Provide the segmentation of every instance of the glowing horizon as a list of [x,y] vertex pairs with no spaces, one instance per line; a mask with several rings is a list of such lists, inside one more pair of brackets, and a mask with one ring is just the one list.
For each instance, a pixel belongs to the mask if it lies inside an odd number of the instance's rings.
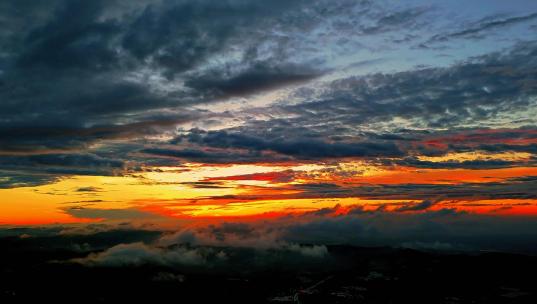
[[243,1],[181,0],[99,1],[53,0],[49,6],[39,3],[23,5],[9,1],[0,5],[2,51],[0,57],[0,228],[73,226],[80,227],[148,227],[173,230],[230,223],[245,223],[258,227],[274,225],[272,231],[295,225],[320,225],[314,233],[322,235],[327,226],[350,230],[347,239],[339,240],[339,233],[325,235],[323,241],[356,242],[354,228],[376,235],[406,229],[401,222],[433,227],[439,238],[451,235],[452,222],[492,223],[477,234],[503,230],[519,233],[524,221],[537,220],[537,42],[533,38],[537,24],[537,3],[516,0],[508,5],[500,1],[392,1]]

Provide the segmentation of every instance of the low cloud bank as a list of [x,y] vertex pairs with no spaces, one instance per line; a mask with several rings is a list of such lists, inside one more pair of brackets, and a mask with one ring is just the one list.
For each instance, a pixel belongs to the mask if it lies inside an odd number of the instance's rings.
[[41,249],[44,243],[51,248],[77,249],[78,256],[68,261],[90,266],[114,267],[154,265],[166,267],[189,267],[199,269],[257,269],[274,265],[296,265],[328,262],[332,257],[331,246],[346,245],[365,247],[392,247],[431,251],[452,251],[460,252],[499,251],[530,254],[537,254],[537,217],[527,216],[484,215],[458,211],[454,209],[388,211],[381,207],[375,210],[366,210],[358,206],[345,208],[338,206],[307,213],[254,221],[250,220],[193,222],[172,230],[159,230],[154,226],[127,227],[123,225],[90,224],[86,227],[57,227],[46,231],[41,228],[12,228],[4,234],[4,238],[16,239]]

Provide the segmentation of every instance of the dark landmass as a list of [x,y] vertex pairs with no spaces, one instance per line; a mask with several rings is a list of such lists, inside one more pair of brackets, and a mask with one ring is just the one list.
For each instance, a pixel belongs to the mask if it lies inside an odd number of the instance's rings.
[[[132,241],[152,242],[159,233],[107,232],[84,236],[0,237],[0,303],[74,302],[93,303],[123,303],[129,301],[153,303],[169,302],[184,303],[413,303],[537,303],[537,286],[534,281],[537,270],[537,256],[494,252],[439,252],[387,247],[365,248],[346,246],[327,246],[327,254],[322,257],[307,257],[288,251],[245,248],[225,248],[226,258],[219,262],[200,265],[167,266],[148,263],[138,265],[100,266],[69,262],[104,250],[116,244]],[[212,252],[219,252],[224,248],[211,248]]]

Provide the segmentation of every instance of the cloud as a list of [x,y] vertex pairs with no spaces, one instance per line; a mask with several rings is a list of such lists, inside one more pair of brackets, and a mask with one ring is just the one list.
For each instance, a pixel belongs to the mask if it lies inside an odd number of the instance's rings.
[[332,212],[313,212],[270,218],[260,221],[245,220],[206,222],[202,220],[191,223],[182,223],[177,230],[155,231],[130,226],[95,224],[59,227],[43,229],[32,228],[0,230],[0,235],[7,236],[32,235],[22,241],[37,248],[46,244],[51,248],[74,248],[88,255],[69,261],[89,266],[112,267],[156,265],[175,268],[220,270],[263,269],[277,265],[286,265],[290,267],[331,260],[330,246],[337,245],[370,246],[387,246],[411,248],[422,250],[463,250],[467,251],[496,250],[514,252],[535,253],[537,249],[532,241],[536,236],[537,221],[532,217],[521,217],[475,214],[457,211],[453,209],[425,210],[418,212],[389,212],[382,208],[366,210],[360,205],[345,208],[335,205]]
[[58,226],[28,227],[10,227],[0,226],[0,237],[4,238],[7,237],[20,237],[24,235],[34,237],[47,237],[57,235],[63,228]]
[[[169,70],[172,73],[182,72],[193,68],[217,52],[225,52],[230,45],[239,42],[247,43],[252,42],[254,29],[270,26],[273,21],[271,17],[299,7],[303,4],[302,1],[277,1],[268,5],[252,1],[223,1],[218,3],[211,1],[198,1],[194,2],[182,1],[169,1],[162,5],[151,5],[146,7],[141,14],[132,20],[122,40],[122,47],[139,60],[150,60],[155,64]],[[215,16],[219,16],[219,22],[213,23]]]
[[120,220],[129,220],[157,218],[159,217],[155,215],[150,213],[140,211],[136,209],[103,209],[80,207],[71,207],[63,209],[65,213],[77,218],[90,219]]
[[[225,222],[218,224],[199,225],[189,228],[185,228],[173,234],[164,235],[158,244],[166,246],[173,244],[189,244],[195,246],[216,246],[249,247],[265,249],[276,248],[289,248],[297,244],[331,245],[338,244],[349,244],[359,246],[398,246],[407,242],[443,243],[458,244],[468,249],[476,250],[494,248],[505,250],[530,250],[527,241],[535,234],[526,228],[537,225],[533,217],[523,217],[515,218],[507,216],[484,215],[468,213],[446,208],[435,210],[428,210],[424,207],[415,210],[420,212],[393,212],[380,209],[366,211],[358,205],[344,210],[322,213],[316,212],[285,216],[258,222]],[[517,234],[517,240],[510,239]],[[337,206],[333,209],[342,208]]]
[[204,189],[216,189],[229,188],[231,187],[227,186],[221,182],[217,181],[200,181],[198,182],[183,182],[180,184],[185,185],[186,185],[193,188]]
[[348,213],[310,213],[274,218],[260,222],[242,222],[198,223],[193,226],[187,226],[174,233],[170,232],[163,234],[161,238],[151,243],[132,243],[116,245],[73,261],[90,266],[139,266],[150,264],[174,267],[222,267],[226,269],[237,263],[254,267],[265,267],[274,263],[288,263],[297,259],[325,259],[330,257],[328,245],[381,246],[391,246],[430,250],[465,250],[469,251],[490,250],[499,250],[515,252],[535,252],[536,248],[529,241],[535,237],[534,228],[537,224],[534,218],[529,217],[515,218],[505,216],[483,215],[460,212],[451,209],[429,210],[417,213],[388,212],[380,209],[371,211],[353,212],[351,208]]
[[[119,30],[118,26],[112,22],[100,22],[96,20],[103,11],[105,1],[96,1],[88,2],[76,1],[66,1],[54,12],[54,20],[29,32],[26,41],[25,49],[19,56],[17,64],[24,67],[35,67],[40,65],[57,68],[86,68],[90,69],[98,67],[106,68],[117,60],[117,54],[111,46],[110,41]],[[93,51],[88,52],[89,48]]]
[[[292,212],[294,200],[307,200],[311,202],[310,208],[314,208],[317,201],[327,202],[340,199],[352,199],[372,201],[377,201],[374,205],[386,211],[398,211],[410,213],[442,208],[455,208],[465,210],[472,209],[473,204],[488,200],[482,207],[491,207],[497,204],[505,206],[533,206],[535,203],[525,201],[537,198],[535,183],[537,182],[535,176],[518,176],[521,172],[534,169],[530,168],[516,169],[511,178],[508,170],[495,172],[499,175],[507,175],[500,179],[490,179],[491,172],[483,169],[478,175],[471,177],[472,171],[465,172],[470,179],[482,179],[475,182],[464,182],[453,178],[449,170],[438,171],[432,170],[428,172],[418,171],[408,176],[404,174],[393,181],[387,180],[383,177],[379,180],[371,181],[367,178],[359,177],[355,180],[343,177],[343,181],[336,179],[328,174],[339,174],[326,171],[320,171],[320,178],[334,182],[315,182],[316,172],[305,173],[295,172],[295,178],[301,183],[282,184],[266,186],[240,186],[241,193],[230,195],[218,195],[181,199],[140,201],[145,205],[165,213],[173,208],[174,212],[181,210],[191,211],[192,206],[216,206],[221,209],[248,207],[258,204],[262,205],[269,201],[280,201],[289,204],[276,209],[282,212]],[[320,208],[314,212],[321,214],[329,214],[340,211]],[[407,203],[387,204],[385,201],[405,201]],[[421,175],[430,175],[431,179],[420,181]],[[353,212],[361,213],[371,208],[364,209],[354,209]],[[238,175],[240,179],[252,177]],[[523,205],[516,201],[521,199]],[[181,216],[191,218],[186,214]],[[222,177],[223,181],[229,177]],[[388,176],[392,174],[387,172]]]
[[455,250],[456,248],[457,247],[452,244],[448,243],[434,242],[430,243],[418,242],[409,242],[401,244],[401,247],[419,250],[433,250],[438,251],[438,250],[442,251],[447,250]]
[[[183,115],[193,104],[212,101],[213,97],[250,95],[292,84],[306,82],[322,74],[323,68],[312,68],[322,62],[317,56],[303,56],[315,52],[310,44],[316,40],[315,30],[329,25],[326,17],[348,16],[353,10],[371,6],[366,3],[342,3],[337,5],[322,1],[273,1],[270,5],[253,1],[166,1],[154,3],[150,1],[91,1],[51,1],[49,6],[11,1],[3,2],[2,17],[5,46],[0,65],[0,98],[11,101],[0,106],[0,139],[5,149],[55,148],[65,149],[97,140],[139,134],[132,124],[145,123],[150,130],[152,124],[158,126],[163,122],[148,120],[146,111],[169,115],[171,109],[176,110],[171,120],[183,121]],[[395,13],[379,23],[393,23]]]
[[[16,227],[12,228],[4,226],[0,227],[0,243],[13,245],[14,239],[19,249],[39,252],[44,262],[51,258],[47,252],[58,252],[75,251],[77,256],[85,256],[93,252],[102,251],[123,243],[140,242],[148,244],[154,242],[162,235],[162,231],[147,226],[142,228],[134,225],[117,224],[100,224],[93,223],[89,224],[53,225],[28,227]],[[28,260],[23,256],[20,258],[26,263],[36,261]],[[57,257],[62,259],[65,257]]]
[[279,264],[294,267],[315,260],[325,259],[328,255],[328,249],[324,246],[309,246],[291,245],[274,250],[261,251],[244,248],[225,248],[179,246],[163,247],[138,243],[120,244],[98,253],[93,253],[84,258],[79,258],[69,261],[92,267],[113,267],[155,265],[175,268],[208,269],[212,271],[219,271],[224,270],[230,272],[251,271],[255,269],[266,269],[272,265]]
[[[73,174],[110,175],[113,167],[116,175],[122,165],[98,168],[88,160],[70,168],[66,165],[46,169],[44,173],[37,166],[45,159],[60,158],[68,165],[72,159],[99,155],[105,149],[122,145],[123,155],[139,150],[148,137],[174,131],[178,125],[212,119],[213,113],[192,107],[196,105],[234,96],[247,96],[309,81],[323,74],[326,69],[311,67],[322,63],[315,55],[303,56],[297,50],[310,54],[316,53],[303,39],[326,22],[320,16],[348,14],[347,8],[363,5],[358,3],[334,6],[326,10],[327,3],[302,1],[278,1],[268,4],[255,1],[135,1],[75,1],[53,0],[47,4],[4,0],[0,10],[2,49],[0,56],[0,99],[8,101],[0,104],[0,155],[5,160],[0,163],[3,187],[43,184]],[[200,161],[235,156],[202,154],[195,158]],[[155,164],[154,159],[139,159],[140,163]],[[167,159],[159,158],[161,164]]]
[[285,248],[291,251],[295,251],[306,257],[322,258],[326,256],[328,256],[328,251],[326,246],[322,245],[305,246],[301,246],[296,244],[293,244]]
[[[493,216],[472,214],[456,212],[446,212],[442,209],[437,211],[429,211],[422,213],[406,214],[380,211],[364,212],[332,217],[328,216],[314,217],[307,220],[301,220],[294,218],[295,222],[284,228],[282,238],[288,241],[319,244],[352,244],[360,246],[382,246],[388,245],[395,246],[411,242],[459,244],[463,248],[474,250],[495,248],[499,250],[532,250],[527,242],[532,234],[523,227],[527,225],[532,226],[536,225],[535,220],[531,218],[515,218],[503,217],[497,218]],[[509,239],[519,233],[517,240]]]
[[206,180],[216,181],[251,180],[263,181],[267,181],[273,183],[286,183],[290,182],[294,180],[294,172],[291,170],[287,170],[285,171],[274,172],[262,173],[258,173],[241,175],[237,175],[222,177],[207,178]]
[[[337,127],[351,131],[355,125],[365,127],[365,124],[378,124],[380,128],[400,129],[401,125],[389,126],[389,122],[396,118],[406,120],[407,128],[454,128],[471,125],[472,120],[484,123],[489,119],[511,113],[528,109],[532,106],[531,99],[536,93],[532,86],[526,84],[535,82],[535,77],[530,71],[536,63],[526,58],[535,52],[535,43],[521,43],[505,54],[492,54],[484,56],[446,68],[436,68],[420,69],[390,74],[376,74],[360,77],[352,77],[333,81],[323,93],[309,102],[292,105],[282,105],[279,109],[293,118],[286,121],[287,129],[301,125],[317,126],[315,131],[343,136],[344,132],[335,132]],[[278,125],[278,121],[272,121],[265,124]]]
[[311,159],[337,157],[344,157],[399,156],[403,154],[396,145],[390,142],[328,142],[315,138],[293,138],[293,132],[288,139],[280,138],[270,139],[252,134],[251,136],[246,132],[211,131],[191,130],[188,134],[177,138],[174,142],[181,143],[183,140],[189,143],[213,148],[226,149],[244,149],[251,153],[256,152],[275,152],[282,155],[294,157],[298,159]]
[[483,32],[487,32],[494,29],[510,26],[515,24],[524,22],[532,20],[537,18],[537,13],[532,13],[527,15],[491,20],[488,18],[481,20],[475,25],[462,30],[446,34],[440,34],[436,35],[429,39],[427,43],[445,42],[451,39],[462,38],[471,38],[475,37],[479,34],[483,34]]
[[314,70],[308,66],[298,66],[290,64],[278,66],[273,63],[259,62],[255,62],[242,71],[235,72],[227,70],[221,71],[215,71],[211,73],[204,72],[201,76],[191,78],[185,81],[185,85],[198,91],[204,94],[218,98],[234,96],[247,96],[254,93],[258,93],[277,88],[305,82],[321,76],[322,72]]
[[153,264],[166,266],[189,265],[200,265],[206,263],[206,259],[201,252],[195,249],[190,250],[185,248],[180,247],[173,250],[166,250],[154,247],[141,243],[133,243],[129,244],[120,244],[110,248],[103,252],[95,254],[91,254],[87,257],[82,259],[76,259],[73,261],[91,266],[110,266],[114,267],[125,266],[141,266],[147,264]]
[[423,200],[422,202],[414,204],[408,204],[397,208],[394,210],[398,212],[415,211],[419,211],[426,210],[433,206],[442,201],[442,199],[437,199],[433,200]]
[[452,168],[475,169],[489,169],[510,167],[514,167],[518,166],[525,165],[524,162],[518,161],[494,160],[474,160],[458,161],[456,160],[439,162],[425,161],[419,160],[415,158],[409,157],[401,160],[395,161],[393,163],[400,165],[416,167],[417,168],[432,168],[443,169]]
[[6,171],[8,172],[4,172],[0,171],[0,188],[30,187],[45,184],[52,183],[59,180],[58,176],[46,174],[36,174],[30,175],[26,174],[22,174]]
[[[2,66],[1,82],[3,86],[2,99],[9,99],[11,103],[2,103],[3,116],[9,115],[9,124],[0,128],[7,133],[19,132],[32,134],[40,129],[41,138],[35,138],[36,142],[41,143],[52,135],[61,133],[62,129],[72,132],[87,125],[115,126],[121,117],[143,110],[153,110],[182,104],[179,100],[158,92],[144,83],[128,80],[151,61],[156,74],[162,68],[177,73],[194,66],[208,56],[227,47],[224,42],[230,39],[249,39],[239,32],[247,28],[240,25],[242,17],[244,25],[259,26],[265,15],[277,14],[296,4],[284,2],[267,6],[250,2],[233,1],[218,3],[207,1],[168,1],[164,4],[122,6],[122,1],[109,2],[105,1],[53,1],[48,8],[35,4],[19,9],[15,3],[9,3],[6,11],[30,11],[38,16],[32,26],[22,26],[8,14],[5,29],[7,48],[6,66]],[[217,25],[211,21],[215,13],[230,16],[228,20],[221,19],[227,26]],[[13,111],[22,115],[17,119],[12,115]],[[64,115],[67,111],[72,115]]]
[[417,8],[413,8],[401,10],[400,11],[390,12],[378,19],[374,25],[364,26],[360,27],[360,33],[366,35],[373,35],[396,30],[402,27],[417,27],[419,18],[429,10],[424,7],[419,7]]
[[[209,149],[190,148],[182,149],[177,149],[175,145],[168,148],[161,148],[157,147],[153,148],[146,148],[139,151],[147,156],[145,157],[153,158],[158,157],[166,159],[175,159],[175,164],[176,166],[179,160],[184,160],[201,163],[216,164],[237,163],[235,164],[248,163],[253,163],[266,161],[283,162],[290,161],[292,158],[282,155],[270,155],[270,159],[267,159],[267,155],[254,150],[247,151],[243,150]],[[161,146],[162,144],[156,145]]]
[[88,186],[86,187],[80,187],[75,190],[78,192],[100,192],[102,189],[98,187]]
[[[508,51],[481,56],[449,67],[421,69],[389,74],[378,74],[340,79],[326,83],[319,93],[297,94],[299,102],[281,103],[252,111],[266,115],[261,119],[247,119],[243,125],[216,131],[208,131],[199,129],[181,130],[177,138],[161,145],[144,148],[141,152],[153,155],[211,163],[284,161],[347,158],[382,158],[385,165],[395,164],[423,168],[466,168],[470,169],[499,168],[531,165],[535,160],[483,159],[435,162],[418,159],[418,155],[441,156],[453,152],[479,151],[486,152],[523,152],[534,153],[535,138],[530,118],[523,119],[533,106],[536,92],[530,84],[536,81],[531,71],[536,63],[528,59],[535,51],[535,42],[523,42]],[[511,121],[517,115],[527,123],[515,129],[508,123],[504,128],[494,130],[496,121]]]
[[[49,231],[14,229],[0,235],[33,237],[20,240],[49,248],[72,246],[89,256],[76,261],[91,266],[140,266],[148,264],[177,267],[219,267],[229,262],[240,270],[277,260],[286,265],[307,261],[323,261],[331,257],[327,245],[394,246],[447,250],[455,248],[535,251],[535,218],[519,216],[506,217],[501,212],[537,199],[537,179],[532,174],[537,158],[536,104],[537,90],[537,42],[518,33],[494,31],[535,21],[536,13],[487,18],[438,32],[453,14],[407,3],[394,6],[379,1],[314,1],[188,0],[84,1],[80,0],[8,1],[0,2],[0,188],[28,187],[52,183],[73,175],[120,176],[166,166],[182,169],[194,162],[216,166],[232,164],[317,164],[328,168],[306,172],[292,170],[205,178],[179,183],[200,193],[237,186],[236,194],[161,201],[153,197],[147,205],[166,209],[214,205],[222,208],[270,201],[302,199],[315,202],[341,198],[372,201],[373,206],[338,206],[276,217],[272,214],[232,222],[225,219],[197,222],[186,215],[177,222],[177,230],[163,232],[151,225],[143,228],[159,230],[148,235],[133,231],[145,224],[176,220],[146,211],[151,208],[102,209],[100,205],[64,205],[61,211],[75,219],[100,222],[96,224],[56,228]],[[496,42],[471,45],[443,54],[436,50],[460,39],[474,43],[495,32]],[[484,200],[496,200],[487,204],[492,216],[459,211],[471,206],[481,208]],[[70,189],[83,196],[101,191],[97,186],[87,185]],[[359,170],[343,168],[347,161],[359,162]],[[474,152],[475,159],[457,158],[457,154]],[[472,177],[463,181],[453,169]],[[368,175],[370,166],[383,173]],[[422,38],[424,48],[412,47]],[[421,156],[440,157],[435,162]]]
[[0,177],[5,176],[4,178],[0,178],[0,187],[4,188],[8,188],[24,186],[32,186],[49,183],[59,180],[62,176],[77,175],[96,175],[109,176],[122,174],[126,168],[126,162],[122,159],[115,159],[87,153],[71,153],[67,154],[49,154],[27,155],[18,155],[0,156]]
[[[393,8],[380,3],[348,1],[277,1],[269,4],[252,1],[128,1],[58,1],[49,4],[5,2],[2,6],[0,38],[6,43],[0,58],[0,99],[5,100],[0,106],[0,188],[44,185],[72,175],[121,175],[154,166],[181,166],[182,161],[218,164],[242,163],[335,162],[345,158],[360,159],[381,167],[402,166],[441,169],[486,169],[533,166],[535,162],[534,121],[529,114],[535,105],[535,42],[523,41],[506,50],[437,66],[360,74],[351,77],[334,67],[348,64],[346,54],[362,55],[363,49],[389,47],[402,50],[389,42],[424,30],[430,21],[429,8],[404,6]],[[316,181],[308,184],[291,186],[296,198],[339,197],[386,197],[427,201],[440,194],[450,198],[534,198],[533,181],[511,181],[481,184],[435,185],[343,185]],[[523,160],[496,159],[434,162],[420,159],[420,155],[442,155],[465,151],[506,152],[526,152],[533,155]],[[471,36],[497,28],[533,20],[535,13],[522,16],[482,20],[468,29],[446,33],[448,39]],[[111,218],[144,216],[133,211],[77,209],[68,211],[79,216]],[[290,174],[229,176],[227,180],[262,180],[275,183],[291,181],[296,177]],[[301,85],[269,102],[250,101],[249,97]],[[222,182],[199,181],[185,185],[200,188],[222,188]],[[215,104],[231,97],[243,97],[248,103],[234,111],[235,103]],[[218,130],[201,130],[210,121],[216,121]],[[500,133],[488,132],[486,128],[502,128]]]
[[[275,196],[279,199],[292,198],[315,198],[330,197],[334,198],[351,197],[357,197],[371,199],[379,199],[422,200],[423,205],[419,204],[415,207],[424,207],[436,204],[439,201],[431,198],[437,197],[441,197],[446,200],[464,200],[507,199],[532,199],[537,197],[537,193],[533,189],[535,181],[531,178],[520,180],[506,178],[504,181],[472,183],[471,182],[438,184],[432,183],[400,183],[392,184],[364,183],[350,184],[343,186],[337,186],[319,187],[315,184],[311,185],[306,184],[296,186],[291,189],[302,190],[302,193],[286,196]],[[242,198],[237,195],[236,199]]]

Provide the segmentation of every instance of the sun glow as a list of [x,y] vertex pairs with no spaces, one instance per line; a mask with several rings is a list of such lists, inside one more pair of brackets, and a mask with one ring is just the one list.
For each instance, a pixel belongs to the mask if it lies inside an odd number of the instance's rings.
[[[397,204],[420,202],[419,198],[390,199],[388,194],[383,199],[362,197],[351,193],[365,185],[371,186],[417,184],[458,185],[466,183],[498,183],[522,176],[537,175],[537,168],[531,167],[474,170],[464,169],[449,170],[443,169],[420,169],[408,167],[379,167],[362,162],[351,161],[335,164],[234,165],[226,166],[199,164],[190,164],[179,167],[158,167],[138,173],[121,176],[75,176],[42,186],[13,188],[0,190],[4,202],[0,207],[0,224],[69,223],[102,220],[107,218],[83,217],[84,210],[139,210],[158,216],[181,218],[241,216],[257,216],[274,213],[282,214],[308,212],[336,206],[347,207],[354,205],[376,208],[386,204],[386,210],[394,209]],[[489,200],[471,199],[469,204],[451,203],[444,207],[480,212],[515,214],[536,212],[535,201],[530,199],[514,203],[499,199]],[[457,159],[479,159],[482,155],[464,154]],[[494,157],[523,157],[524,155],[501,154]],[[69,210],[80,210],[75,213]]]

